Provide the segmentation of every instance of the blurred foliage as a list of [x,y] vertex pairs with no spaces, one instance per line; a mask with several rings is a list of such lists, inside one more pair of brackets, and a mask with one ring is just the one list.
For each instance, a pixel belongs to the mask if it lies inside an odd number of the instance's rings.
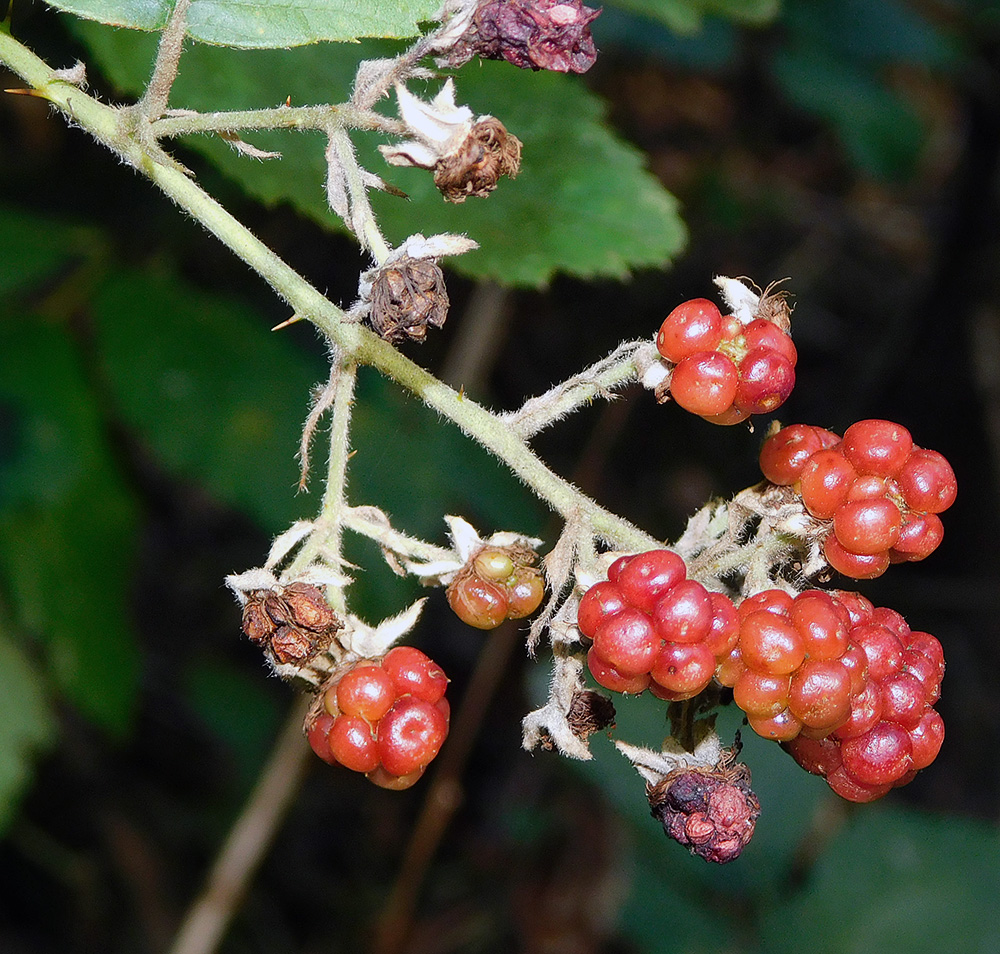
[[906,65],[924,70],[944,70],[955,64],[957,52],[945,34],[909,5],[897,0],[870,3],[865,0],[846,0],[833,4],[820,4],[807,0],[790,0],[782,24],[787,39],[771,63],[775,78],[790,101],[824,119],[836,130],[851,160],[862,170],[882,179],[903,179],[913,174],[926,134],[919,103],[892,77],[892,68]]
[[50,745],[54,736],[54,720],[40,669],[20,647],[14,633],[3,627],[0,631],[0,835],[4,834],[14,818],[21,796],[30,783],[32,767],[36,754]]
[[0,379],[0,404],[9,441],[0,466],[3,491],[0,512],[0,566],[13,607],[15,624],[41,640],[53,679],[76,704],[111,731],[126,732],[131,722],[137,691],[137,657],[126,605],[138,512],[125,486],[105,434],[99,395],[87,377],[79,354],[62,329],[14,307],[8,297],[0,308],[0,344],[6,369]]
[[[77,829],[86,820],[135,825],[133,851],[175,880],[165,888],[150,875],[151,893],[188,899],[260,765],[287,698],[237,636],[236,614],[217,575],[208,580],[153,557],[163,521],[185,522],[170,507],[233,515],[253,560],[262,561],[268,536],[316,510],[318,493],[297,496],[295,452],[310,393],[327,375],[319,349],[295,332],[269,333],[274,315],[226,276],[217,280],[190,230],[133,238],[129,227],[82,220],[73,202],[59,215],[41,215],[50,181],[0,204],[0,291],[0,824],[11,836],[0,850],[5,921],[39,925],[0,937],[13,951],[145,949],[120,927],[120,899],[107,902],[105,934],[93,919],[101,889],[84,888],[88,866],[130,899],[132,853],[70,865],[45,839],[85,853],[107,836]],[[638,778],[605,738],[594,739],[595,762],[564,768],[553,756],[518,754],[516,721],[526,702],[511,683],[469,772],[466,809],[428,891],[428,910],[469,919],[468,950],[538,949],[507,936],[543,894],[523,887],[587,839],[610,839],[607,858],[559,871],[585,908],[607,903],[613,920],[594,951],[779,953],[807,946],[818,954],[989,952],[1000,848],[994,824],[907,807],[904,793],[875,806],[846,806],[775,747],[744,730],[745,754],[764,810],[754,840],[738,863],[716,870],[669,843],[649,814]],[[915,182],[926,162],[933,113],[919,95],[929,77],[961,75],[979,30],[1000,22],[991,3],[909,5],[898,0],[786,0],[771,28],[745,31],[778,13],[776,3],[717,0],[619,0],[594,23],[599,46],[625,67],[597,77],[621,114],[660,107],[699,114],[697,128],[647,118],[664,182],[689,183],[686,215],[702,215],[716,241],[678,282],[700,285],[720,261],[786,263],[786,233],[807,230],[806,253],[835,236],[855,252],[877,243],[825,188],[829,169],[864,195]],[[673,196],[644,169],[644,156],[608,127],[603,102],[576,77],[537,75],[487,63],[462,70],[459,89],[475,109],[498,114],[526,144],[524,173],[484,203],[446,206],[418,171],[391,170],[411,198],[374,197],[392,242],[414,231],[468,231],[484,248],[453,263],[468,277],[555,288],[550,298],[525,294],[500,383],[553,374],[648,320],[643,290],[663,288],[642,274],[627,294],[611,281],[579,287],[558,276],[619,278],[677,256],[686,235]],[[377,793],[347,773],[317,772],[225,951],[355,950],[382,898],[421,793]],[[356,404],[350,499],[383,507],[402,529],[439,540],[442,513],[462,513],[487,532],[505,526],[553,537],[540,509],[490,457],[372,372],[361,374]],[[257,164],[213,138],[190,138],[200,179],[224,192],[227,205],[265,203],[253,224],[279,246],[300,230],[316,260],[327,256],[331,219],[321,193],[323,143],[314,135],[251,134],[255,146],[280,149],[283,159]],[[357,58],[386,47],[370,44],[245,53],[196,45],[187,50],[173,105],[216,109],[344,99]],[[803,366],[822,375],[823,414],[847,415],[862,398],[844,385],[843,367],[820,368],[830,340],[859,348],[872,377],[894,386],[864,332],[883,330],[893,357],[909,366],[915,325],[897,326],[905,309],[860,311],[856,325],[815,305],[826,285],[813,278],[814,304],[801,310]],[[655,431],[641,423],[612,453],[625,476],[603,489],[613,505],[685,512],[686,499],[649,461],[677,470],[677,446],[695,457],[705,432],[657,410]],[[944,703],[955,707],[946,749],[982,763],[995,692],[976,695],[982,657],[957,633]],[[80,23],[95,86],[136,94],[148,74],[155,38]],[[367,570],[352,591],[352,607],[370,620],[397,610],[418,592],[390,572],[371,543],[350,537],[348,556]],[[432,600],[420,638],[436,644],[459,691],[481,641],[439,614]],[[620,702],[617,734],[653,746],[666,732],[661,706],[644,697]],[[746,156],[790,141],[782,185],[770,191]],[[849,317],[873,282],[816,266],[827,285],[844,286]],[[980,803],[940,766],[933,769],[939,805]],[[176,589],[172,613],[208,589],[213,612],[170,618],[158,602],[168,584]],[[742,434],[716,434],[715,465],[728,481]],[[954,583],[965,607],[976,582],[900,582],[928,600]],[[962,412],[928,424],[948,432],[973,417],[961,386]],[[879,247],[875,283],[905,267]],[[324,458],[322,427],[315,440],[311,489],[318,490]],[[416,18],[427,5],[380,4],[380,10]],[[603,864],[617,893],[591,895]],[[571,462],[589,441],[568,424]],[[149,912],[138,902],[128,920],[138,934]],[[728,709],[719,719],[725,738],[739,727]],[[731,86],[728,102],[716,97],[704,80]],[[72,49],[59,33],[44,36],[49,48]],[[367,140],[361,154],[373,170],[381,163]],[[775,124],[760,130],[746,129],[759,114]],[[685,150],[700,173],[685,179]],[[793,176],[812,160],[801,191]],[[778,102],[770,113],[753,96]]]

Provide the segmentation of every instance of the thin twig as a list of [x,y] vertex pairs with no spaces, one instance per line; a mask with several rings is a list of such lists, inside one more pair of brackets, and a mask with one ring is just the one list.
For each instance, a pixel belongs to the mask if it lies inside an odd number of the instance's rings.
[[202,891],[188,911],[168,954],[212,954],[217,949],[251,882],[297,793],[306,770],[310,750],[302,735],[302,724],[309,700],[303,696],[294,705],[251,796],[231,830],[215,862]]
[[293,129],[298,130],[327,130],[335,125],[364,130],[376,130],[396,135],[404,134],[406,128],[401,122],[370,112],[361,111],[346,105],[332,105],[294,106],[283,105],[274,107],[233,111],[200,112],[185,110],[169,110],[152,124],[157,138],[164,138],[196,134],[235,133],[251,130]]
[[538,396],[529,399],[516,411],[503,415],[504,421],[522,438],[527,439],[562,417],[583,406],[592,402],[594,398],[600,396],[610,400],[614,398],[613,390],[635,381],[640,374],[635,355],[648,344],[643,341],[629,341],[621,344],[609,355]]
[[368,250],[379,264],[384,262],[391,251],[380,231],[368,197],[364,173],[358,164],[352,141],[344,129],[332,123],[328,131],[328,162],[337,161],[349,198],[348,206],[349,212],[347,224],[355,234],[362,246]]

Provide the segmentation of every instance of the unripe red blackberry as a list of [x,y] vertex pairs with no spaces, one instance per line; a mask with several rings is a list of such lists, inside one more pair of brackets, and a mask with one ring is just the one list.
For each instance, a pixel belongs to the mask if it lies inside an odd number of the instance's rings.
[[886,420],[865,420],[849,426],[842,441],[822,441],[819,429],[794,424],[768,437],[759,455],[762,472],[773,483],[798,489],[805,509],[815,520],[832,522],[810,533],[809,541],[818,540],[827,563],[839,573],[858,579],[872,579],[882,574],[891,563],[925,559],[943,539],[943,525],[937,515],[952,504],[958,491],[953,471],[941,454],[914,446],[908,429]]
[[448,732],[449,708],[444,695],[448,680],[439,666],[414,647],[400,646],[391,650],[380,660],[363,660],[335,671],[321,689],[307,715],[304,727],[311,747],[323,760],[366,775],[374,784],[393,789],[407,788],[419,778],[426,766],[436,755]]
[[710,593],[698,582],[686,579],[686,565],[673,551],[658,549],[616,558],[608,569],[608,579],[594,584],[581,598],[576,621],[582,636],[593,641],[586,659],[593,678],[607,690],[638,694],[648,688],[654,695],[670,702],[695,697],[709,686],[719,659],[730,653],[738,637],[738,620],[731,600],[720,593]]

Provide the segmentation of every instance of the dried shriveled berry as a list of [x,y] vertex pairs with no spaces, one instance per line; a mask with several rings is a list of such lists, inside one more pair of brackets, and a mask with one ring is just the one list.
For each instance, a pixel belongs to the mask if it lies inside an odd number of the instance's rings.
[[614,726],[616,715],[615,707],[609,698],[592,690],[579,690],[573,693],[567,715],[567,720],[572,731],[581,739],[585,739],[595,732]]
[[296,670],[306,667],[319,655],[329,648],[336,633],[342,626],[319,586],[297,581],[284,586],[276,586],[247,593],[242,616],[242,630],[253,642],[262,648],[273,666],[280,667],[279,674],[287,678],[296,674]]
[[601,11],[584,6],[580,0],[487,0],[479,4],[466,33],[458,39],[441,64],[454,67],[461,66],[474,56],[489,59],[503,59],[518,67],[580,73],[589,69],[596,60],[597,51],[588,26]]
[[267,613],[264,607],[263,599],[252,594],[243,608],[242,621],[242,630],[253,642],[259,644],[274,634],[278,627],[274,621]]
[[484,117],[474,124],[465,140],[453,151],[442,157],[434,168],[434,183],[447,201],[461,204],[468,197],[485,197],[495,189],[501,176],[515,178],[519,172],[522,142],[508,131],[502,123],[494,117]]
[[722,864],[736,859],[751,839],[760,810],[759,801],[750,786],[751,778],[749,768],[735,761],[735,755],[726,755],[714,769],[689,769],[672,772],[646,790],[652,814],[663,826],[666,834],[706,861]]
[[270,640],[270,648],[276,660],[283,664],[301,662],[313,656],[317,649],[315,638],[313,634],[288,626],[280,626]]
[[429,327],[440,328],[448,317],[449,301],[442,271],[433,259],[404,256],[381,270],[372,283],[370,321],[374,331],[388,341],[410,340],[424,341]]
[[291,616],[290,622],[301,628],[319,632],[336,626],[336,617],[321,589],[315,585],[301,582],[293,582],[284,588],[283,595]]

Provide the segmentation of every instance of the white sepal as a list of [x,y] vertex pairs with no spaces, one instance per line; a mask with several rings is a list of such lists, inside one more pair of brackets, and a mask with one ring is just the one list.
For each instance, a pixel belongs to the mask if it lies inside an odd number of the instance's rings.
[[348,651],[364,658],[377,658],[385,654],[391,646],[415,627],[427,598],[420,598],[400,613],[381,621],[378,625],[373,627],[355,616],[348,616],[345,630],[337,636]]
[[405,165],[431,169],[445,156],[458,149],[470,134],[475,122],[474,114],[467,106],[456,106],[454,82],[450,77],[432,101],[425,101],[413,95],[401,83],[395,86],[400,117],[407,127],[407,133],[412,139],[393,145],[379,145],[379,150],[388,163],[395,165]]
[[722,276],[715,276],[714,282],[720,290],[722,296],[732,314],[741,324],[746,325],[755,318],[760,304],[761,296],[741,280]]
[[241,607],[246,604],[248,593],[260,590],[271,590],[276,588],[280,585],[277,579],[269,569],[263,568],[252,568],[241,573],[228,575],[225,579],[226,586],[232,591]]
[[650,784],[655,784],[672,771],[693,768],[711,768],[718,764],[722,756],[722,744],[717,734],[712,730],[696,746],[694,752],[689,752],[671,737],[666,740],[662,749],[658,751],[620,741],[614,743],[617,749],[628,759],[639,774]]

